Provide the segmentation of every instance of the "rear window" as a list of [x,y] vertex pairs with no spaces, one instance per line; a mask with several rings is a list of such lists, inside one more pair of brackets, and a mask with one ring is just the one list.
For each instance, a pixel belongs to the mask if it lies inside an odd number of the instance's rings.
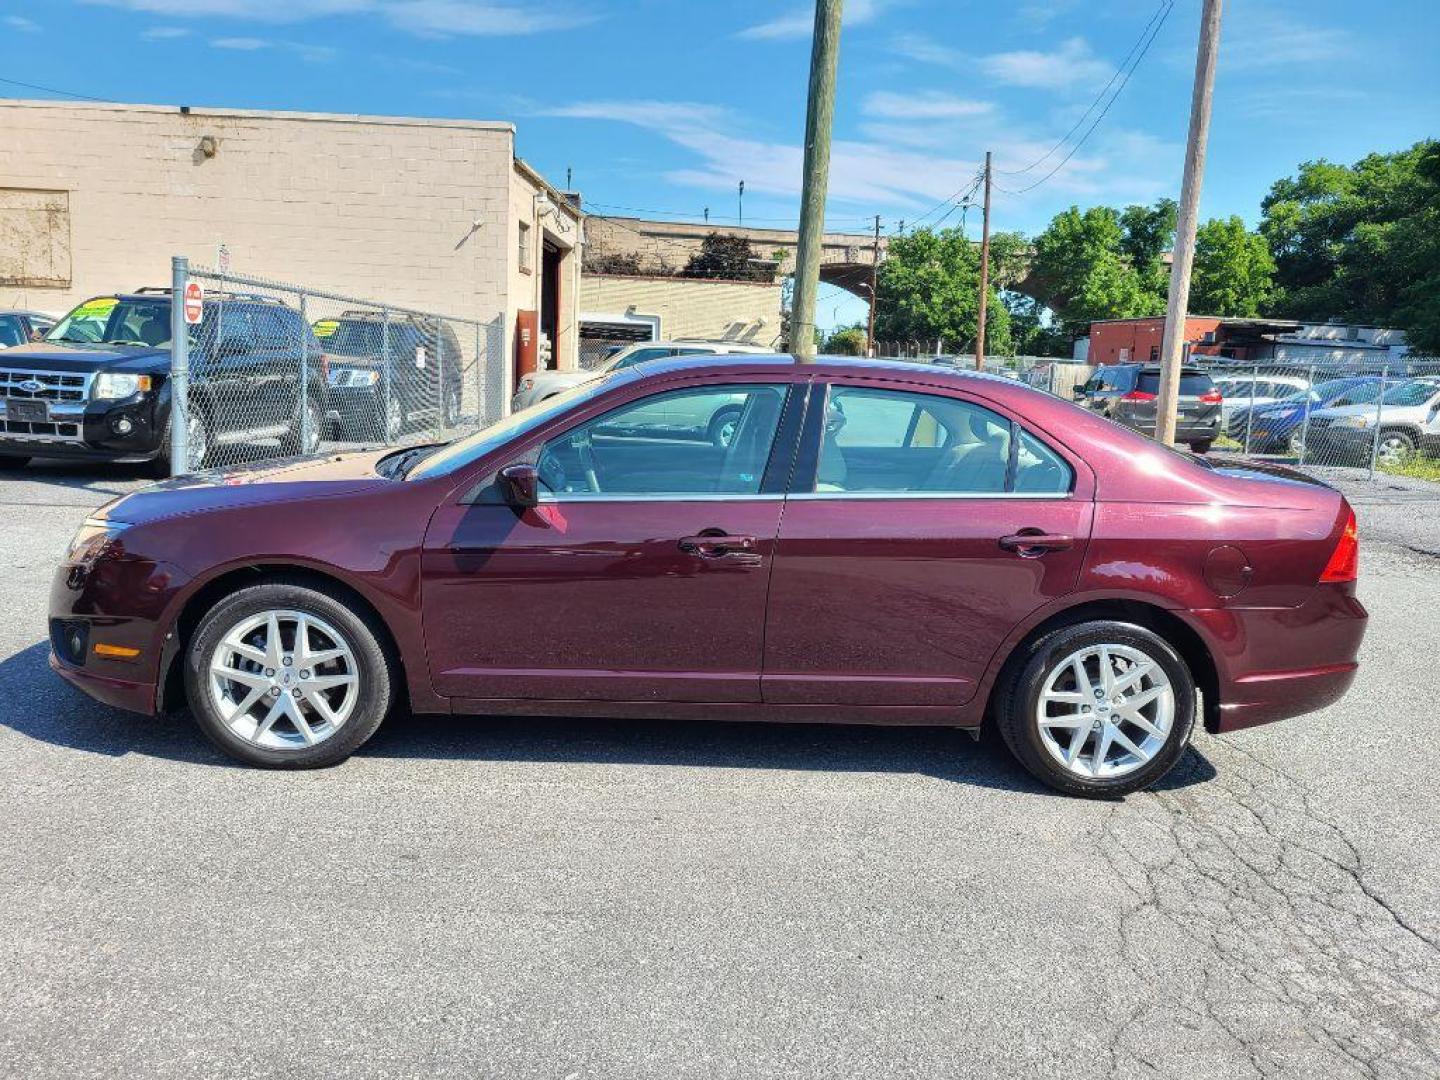
[[[1202,372],[1182,372],[1179,385],[1179,394],[1183,396],[1200,396],[1210,392],[1215,388],[1214,383],[1210,376]],[[1141,372],[1138,379],[1136,390],[1149,393],[1158,393],[1160,377],[1159,373]]]

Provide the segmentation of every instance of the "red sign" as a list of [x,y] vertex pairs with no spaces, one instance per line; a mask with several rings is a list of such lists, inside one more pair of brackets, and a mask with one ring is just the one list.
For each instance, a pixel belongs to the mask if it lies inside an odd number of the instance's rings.
[[187,324],[196,325],[202,321],[203,313],[204,290],[198,282],[192,280],[187,283],[184,291],[183,306],[184,320]]

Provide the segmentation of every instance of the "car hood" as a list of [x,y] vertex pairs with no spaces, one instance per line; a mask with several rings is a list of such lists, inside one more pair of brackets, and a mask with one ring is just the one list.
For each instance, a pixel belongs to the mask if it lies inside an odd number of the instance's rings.
[[586,382],[601,376],[604,372],[592,370],[560,371],[553,370],[532,372],[534,385],[570,387]]
[[13,347],[0,353],[0,367],[36,369],[82,373],[98,371],[130,371],[145,373],[169,369],[171,357],[169,348],[80,343],[40,342]]
[[[1329,419],[1350,416],[1364,416],[1375,417],[1378,405],[1374,402],[1344,406],[1327,408],[1313,411],[1311,415],[1313,419],[1317,417]],[[1425,410],[1424,406],[1407,406],[1385,405],[1380,408],[1381,415],[1388,419],[1408,419],[1407,414],[1423,414]]]
[[134,525],[206,511],[267,503],[299,502],[339,495],[395,483],[376,473],[375,464],[395,448],[339,454],[332,453],[209,470],[166,480],[122,497],[101,508],[94,516]]

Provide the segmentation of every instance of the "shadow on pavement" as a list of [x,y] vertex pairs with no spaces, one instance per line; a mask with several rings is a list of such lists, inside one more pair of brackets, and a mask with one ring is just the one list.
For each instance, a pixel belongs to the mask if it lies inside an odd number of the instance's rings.
[[[839,772],[915,773],[954,783],[1039,794],[1053,794],[1017,766],[997,738],[987,737],[977,744],[960,731],[944,728],[592,719],[397,715],[389,720],[357,756],[375,758],[646,765]],[[99,705],[61,681],[47,668],[48,644],[38,643],[0,662],[0,683],[11,689],[0,705],[0,724],[37,741],[85,752],[117,757],[132,753],[188,763],[240,768],[209,745],[185,713],[149,719]],[[1217,775],[1208,760],[1192,747],[1156,790],[1201,784]]]

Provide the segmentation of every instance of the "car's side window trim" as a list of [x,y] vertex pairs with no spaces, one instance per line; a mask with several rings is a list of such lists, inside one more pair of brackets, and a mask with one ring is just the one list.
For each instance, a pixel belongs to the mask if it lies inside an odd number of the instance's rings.
[[[903,384],[880,384],[827,380],[814,383],[811,390],[812,403],[809,407],[796,456],[796,465],[788,498],[807,501],[866,500],[915,501],[996,499],[1032,501],[1039,500],[1070,500],[1075,498],[1080,475],[1075,465],[1050,442],[1023,425],[1013,416],[996,408],[987,402],[964,395],[948,395],[931,386]],[[828,411],[829,393],[838,386],[869,387],[907,393],[930,394],[941,397],[950,397],[993,413],[1010,425],[1010,443],[1005,492],[864,491],[817,491],[818,467],[823,438],[823,421]],[[1012,490],[1017,479],[1019,443],[1022,432],[1048,448],[1065,462],[1070,474],[1069,488],[1062,492],[1025,492]]]

